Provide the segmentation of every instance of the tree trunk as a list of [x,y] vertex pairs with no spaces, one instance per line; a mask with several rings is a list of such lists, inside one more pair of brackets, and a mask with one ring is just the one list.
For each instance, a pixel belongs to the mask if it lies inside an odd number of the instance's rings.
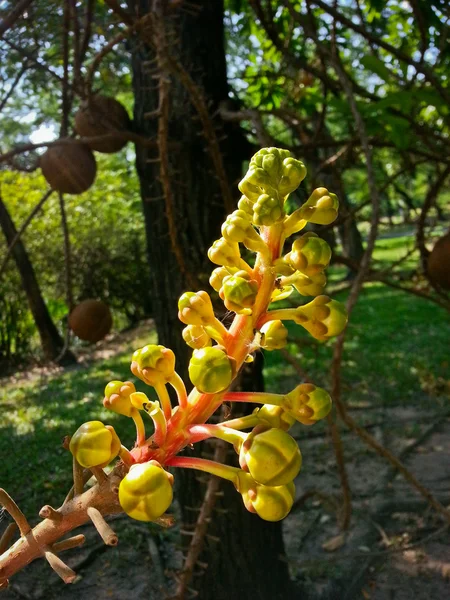
[[[142,146],[136,148],[138,173],[140,181],[151,274],[152,303],[160,342],[172,348],[177,356],[177,369],[185,379],[190,351],[181,338],[181,325],[177,317],[177,303],[179,296],[193,285],[209,290],[208,277],[213,267],[208,261],[206,253],[213,240],[220,236],[220,227],[226,212],[217,177],[201,125],[188,93],[178,77],[170,77],[169,151],[171,200],[169,205],[161,184],[161,164],[157,153]],[[227,512],[215,511],[208,532],[208,536],[200,561],[209,564],[201,577],[196,577],[190,585],[198,591],[200,600],[219,600],[257,598],[261,600],[289,597],[288,565],[279,558],[283,555],[281,524],[266,523],[244,509],[241,497],[226,481],[221,487],[223,494],[217,506]],[[164,25],[171,28],[174,41],[169,50],[182,64],[204,94],[211,115],[215,114],[219,106],[228,96],[224,47],[223,1],[196,1],[196,11],[182,10],[172,18],[165,17]],[[156,140],[158,133],[158,91],[153,50],[143,44],[142,37],[132,41],[132,61],[135,101],[134,122],[136,132]],[[228,181],[237,200],[239,195],[236,185],[242,174],[242,161],[249,158],[247,141],[235,127],[215,121],[215,127],[221,138],[221,153]],[[197,518],[196,508],[203,499],[205,490],[190,471],[177,470],[176,478],[179,482],[177,496],[182,508],[183,528],[188,528]],[[156,6],[147,0],[128,0],[134,15],[142,16]]]
[[[70,364],[76,362],[74,355],[68,350],[60,357],[61,352],[64,346],[64,342],[51,318],[41,293],[39,285],[32,265],[24,245],[21,239],[19,239],[12,250],[12,254],[17,266],[33,317],[40,336],[41,344],[44,356],[48,360],[54,360],[58,358],[59,364]],[[0,224],[6,239],[8,245],[11,244],[17,233],[16,228],[1,198],[0,199]]]

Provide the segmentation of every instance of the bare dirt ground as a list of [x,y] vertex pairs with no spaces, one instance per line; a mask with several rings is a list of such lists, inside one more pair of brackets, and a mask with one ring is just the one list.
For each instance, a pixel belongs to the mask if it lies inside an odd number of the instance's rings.
[[[341,508],[341,492],[332,445],[327,433],[298,427],[292,431],[298,440],[304,457],[304,466],[297,480],[297,501],[291,514],[283,523],[287,556],[292,576],[301,590],[292,597],[307,600],[447,600],[450,596],[450,553],[449,526],[409,484],[359,439],[345,428],[341,428],[353,500],[352,521],[349,529],[344,535],[336,522]],[[105,548],[92,526],[81,528],[87,539],[83,548],[66,552],[65,560],[80,575],[73,586],[65,586],[43,561],[37,561],[13,578],[9,589],[3,593],[2,600],[71,600],[88,597],[98,600],[167,599],[174,588],[174,575],[182,563],[178,527],[166,531],[152,524],[139,523],[120,516],[111,523],[120,536],[117,548]],[[354,409],[351,414],[382,443],[393,451],[444,506],[450,506],[450,412],[431,399],[421,403],[422,409],[403,406],[382,409],[368,406],[361,410]],[[108,343],[85,354],[84,361],[105,357],[110,350]],[[119,343],[128,344],[127,333],[114,341],[115,352]],[[136,329],[129,336],[136,338]],[[4,518],[0,528],[8,522]]]

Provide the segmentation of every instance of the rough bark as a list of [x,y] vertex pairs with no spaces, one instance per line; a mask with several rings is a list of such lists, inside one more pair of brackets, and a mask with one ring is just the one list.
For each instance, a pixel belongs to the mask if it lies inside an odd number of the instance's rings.
[[[27,297],[30,309],[33,315],[34,320],[39,333],[43,354],[46,359],[51,361],[58,358],[60,364],[69,364],[77,361],[74,356],[68,349],[63,356],[59,356],[64,346],[64,342],[59,333],[49,313],[41,292],[34,269],[22,240],[19,239],[12,250],[12,254],[21,277],[22,285]],[[6,207],[0,197],[0,226],[5,236],[7,243],[10,244],[17,234],[17,230],[11,217]]]
[[[212,241],[220,236],[220,226],[226,214],[217,179],[200,124],[187,92],[178,79],[171,77],[169,132],[172,205],[169,210],[161,186],[158,156],[143,147],[137,147],[137,168],[140,180],[151,273],[151,284],[154,313],[160,342],[172,348],[177,356],[177,370],[185,375],[189,354],[180,334],[182,327],[177,318],[177,301],[181,293],[189,288],[189,281],[195,280],[197,288],[209,290],[208,277],[213,267],[206,257],[206,252]],[[208,564],[201,577],[195,577],[192,585],[202,600],[218,600],[247,598],[274,599],[288,596],[289,579],[287,565],[280,560],[283,550],[280,524],[265,523],[244,509],[241,498],[229,483],[223,483],[218,505],[213,518],[206,543],[200,561]],[[182,11],[170,22],[176,40],[169,51],[180,61],[207,98],[211,116],[215,114],[221,102],[228,98],[224,48],[223,1],[197,1],[198,12]],[[137,38],[131,46],[135,101],[135,130],[154,139],[157,134],[157,119],[154,112],[158,106],[158,90],[155,86],[154,53]],[[219,137],[225,137],[220,144],[227,178],[237,201],[239,195],[236,184],[242,173],[242,161],[249,158],[247,143],[237,127],[216,122]],[[188,528],[196,519],[196,509],[205,491],[192,472],[176,472],[178,483],[178,499],[182,508],[183,527]],[[141,16],[152,8],[152,3],[145,0],[130,0],[129,5],[134,15]],[[168,212],[174,213],[175,236],[170,233]],[[181,250],[183,266],[173,248],[174,240]]]

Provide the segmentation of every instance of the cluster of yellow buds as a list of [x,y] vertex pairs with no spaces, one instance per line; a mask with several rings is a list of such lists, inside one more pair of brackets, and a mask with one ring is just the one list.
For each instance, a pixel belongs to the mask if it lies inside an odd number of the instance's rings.
[[[112,428],[95,421],[82,425],[72,438],[70,448],[76,460],[85,467],[105,465],[119,455],[129,468],[119,487],[119,500],[124,511],[134,519],[152,521],[161,516],[171,504],[173,477],[167,469],[173,467],[195,468],[230,480],[242,496],[245,507],[267,521],[279,521],[290,512],[295,496],[294,480],[301,469],[302,455],[295,440],[287,431],[297,422],[310,426],[327,416],[333,404],[326,390],[304,382],[287,394],[234,392],[229,390],[241,367],[259,349],[272,351],[287,346],[288,330],[282,321],[290,320],[300,325],[318,340],[324,341],[341,333],[347,322],[345,307],[323,294],[326,283],[325,270],[331,260],[331,248],[315,232],[308,231],[294,240],[290,251],[283,255],[284,242],[290,235],[300,232],[308,223],[329,224],[337,217],[338,199],[325,188],[317,188],[297,210],[286,215],[286,201],[306,177],[306,167],[286,150],[268,147],[257,152],[250,162],[248,172],[238,186],[242,194],[236,211],[227,217],[222,227],[222,237],[212,244],[207,254],[215,267],[210,278],[211,287],[234,317],[228,328],[215,316],[212,299],[206,291],[186,291],[178,301],[179,319],[184,325],[183,338],[192,351],[188,372],[193,389],[188,396],[184,382],[175,370],[175,356],[169,348],[152,344],[137,350],[132,356],[131,371],[141,381],[155,389],[158,400],[151,400],[131,382],[112,381],[105,388],[104,407],[135,420],[137,434],[136,445],[130,451],[123,447]],[[212,436],[232,443],[238,456],[239,468],[181,454],[185,447]],[[206,422],[223,402],[252,402],[261,405],[248,415],[213,425]],[[288,297],[295,289],[301,296],[311,296],[312,300],[297,307],[276,309],[272,304]],[[152,434],[146,437],[143,413],[153,422]],[[173,408],[167,385],[174,388],[179,403]],[[254,261],[246,259],[248,252],[256,254]]]

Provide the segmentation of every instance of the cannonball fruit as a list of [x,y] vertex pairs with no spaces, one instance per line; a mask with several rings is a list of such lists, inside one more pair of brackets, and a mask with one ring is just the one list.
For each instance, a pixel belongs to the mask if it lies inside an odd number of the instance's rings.
[[112,325],[112,318],[110,310],[107,304],[101,301],[92,299],[88,299],[81,302],[73,309],[69,316],[68,322],[70,328],[76,336],[85,341],[92,342],[97,342],[104,338],[110,332]]
[[56,191],[69,194],[80,194],[89,189],[95,180],[96,172],[96,162],[93,154],[89,147],[80,143],[70,143],[70,144],[50,146],[40,159],[40,165],[42,173],[49,184]]
[[449,232],[438,240],[435,245],[428,258],[427,267],[428,276],[432,282],[447,290],[450,290],[450,232]]
[[[93,95],[89,102],[84,102],[75,115],[75,130],[81,137],[92,137],[105,135],[119,131],[121,132],[129,130],[130,126],[130,120],[127,112],[125,108],[120,102],[113,98],[100,95]],[[90,149],[104,153],[113,153],[122,149],[127,143],[127,139],[108,139],[89,143]]]

